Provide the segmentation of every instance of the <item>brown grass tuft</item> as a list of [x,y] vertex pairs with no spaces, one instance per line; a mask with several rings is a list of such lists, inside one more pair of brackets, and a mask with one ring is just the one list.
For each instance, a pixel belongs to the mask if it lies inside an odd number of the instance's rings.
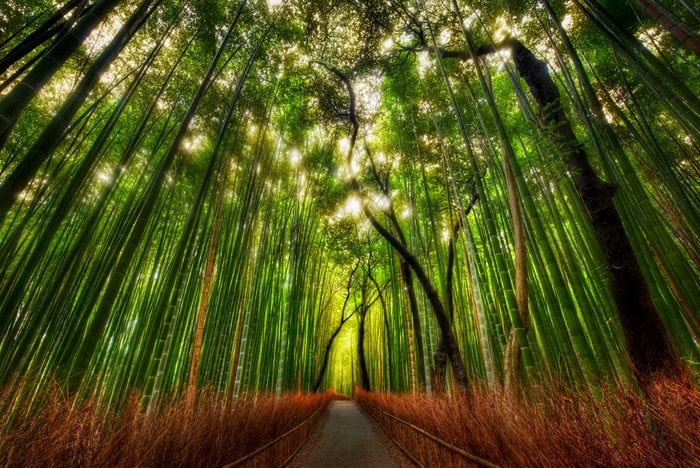
[[365,410],[377,419],[386,430],[421,463],[427,466],[465,465],[464,459],[407,426],[387,416],[382,410],[413,424],[458,447],[489,462],[504,466],[619,466],[700,466],[700,396],[696,390],[684,384],[662,379],[654,385],[646,402],[628,388],[604,388],[598,397],[558,385],[548,384],[528,389],[523,397],[517,399],[500,390],[493,392],[483,388],[474,388],[469,401],[464,397],[453,399],[428,395],[387,395],[357,391],[356,398]]
[[[234,461],[250,453],[304,421],[332,398],[332,394],[289,394],[278,399],[268,394],[242,397],[227,404],[216,394],[204,392],[200,396],[197,406],[189,417],[183,400],[176,400],[151,413],[145,413],[139,406],[140,395],[134,393],[120,411],[102,411],[92,400],[76,405],[56,388],[48,389],[39,408],[32,411],[30,417],[18,419],[0,435],[0,466],[120,466],[124,467],[175,466],[220,466]],[[265,466],[279,466],[306,438],[323,412],[319,411],[309,423],[255,457],[250,463]]]

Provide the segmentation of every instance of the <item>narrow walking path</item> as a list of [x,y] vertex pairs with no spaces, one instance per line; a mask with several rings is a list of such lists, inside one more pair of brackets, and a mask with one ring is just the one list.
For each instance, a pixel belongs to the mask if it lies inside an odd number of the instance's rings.
[[392,459],[388,450],[376,432],[373,426],[367,417],[353,401],[345,401],[337,400],[330,403],[328,418],[322,430],[320,439],[308,458],[305,466],[313,468],[344,467],[375,467],[388,468],[397,466]]

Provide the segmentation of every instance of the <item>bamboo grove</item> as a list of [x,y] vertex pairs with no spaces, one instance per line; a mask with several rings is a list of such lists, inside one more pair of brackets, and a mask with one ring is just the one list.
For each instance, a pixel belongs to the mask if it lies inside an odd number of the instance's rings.
[[700,357],[700,130],[698,8],[688,1],[610,1],[314,0],[214,2],[199,0],[6,2],[0,10],[0,336],[0,381],[18,400],[31,401],[40,389],[55,379],[68,390],[112,405],[122,403],[132,388],[143,389],[143,405],[156,405],[164,395],[195,393],[206,386],[228,397],[259,391],[351,390],[353,382],[368,390],[400,392],[453,390],[476,382],[516,389],[544,377],[562,378],[574,386],[593,389],[604,382],[644,383],[658,374],[696,373]]

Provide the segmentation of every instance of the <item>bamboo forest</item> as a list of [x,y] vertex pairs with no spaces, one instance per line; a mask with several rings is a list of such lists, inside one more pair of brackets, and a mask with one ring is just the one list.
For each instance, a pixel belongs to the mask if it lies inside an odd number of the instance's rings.
[[0,0],[0,465],[17,466],[700,466],[700,7],[691,0]]

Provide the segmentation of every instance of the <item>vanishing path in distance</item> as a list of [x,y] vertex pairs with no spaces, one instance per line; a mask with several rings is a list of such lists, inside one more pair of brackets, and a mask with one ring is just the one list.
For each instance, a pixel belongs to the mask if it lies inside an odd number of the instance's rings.
[[360,409],[354,401],[346,400],[335,400],[330,403],[327,421],[321,429],[321,436],[306,462],[305,466],[312,468],[343,467],[378,467],[383,468],[398,467],[392,459],[388,450],[378,435],[369,419]]

